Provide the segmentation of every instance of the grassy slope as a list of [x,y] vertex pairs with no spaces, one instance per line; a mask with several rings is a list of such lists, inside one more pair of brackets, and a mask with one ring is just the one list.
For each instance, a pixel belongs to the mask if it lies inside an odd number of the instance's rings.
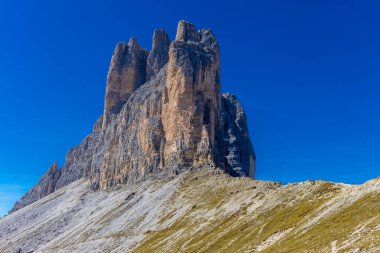
[[172,179],[148,180],[136,185],[121,186],[107,191],[92,191],[87,182],[78,181],[0,220],[0,253],[14,253],[21,247],[23,252],[31,251],[44,253],[65,252],[91,253],[96,252],[138,252],[311,252],[380,252],[380,179],[376,179],[361,185],[348,185],[319,181],[311,181],[283,186],[277,183],[262,181],[254,181],[247,178],[233,178],[226,175],[209,172],[185,173]]
[[299,252],[348,252],[356,250],[374,252],[380,251],[380,195],[378,186],[374,191],[366,190],[365,186],[349,186],[320,181],[282,186],[276,183],[256,181],[242,178],[233,178],[223,175],[208,175],[204,173],[192,174],[183,182],[181,187],[170,200],[169,207],[163,215],[160,228],[154,231],[149,231],[147,236],[133,251],[138,252]]

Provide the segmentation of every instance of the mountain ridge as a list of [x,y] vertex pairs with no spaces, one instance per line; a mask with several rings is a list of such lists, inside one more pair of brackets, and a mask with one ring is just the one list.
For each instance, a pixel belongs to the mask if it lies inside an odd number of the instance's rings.
[[246,177],[232,177],[221,170],[204,169],[197,171],[187,171],[177,176],[147,179],[136,184],[114,186],[106,190],[93,191],[90,182],[83,179],[74,182],[24,208],[13,213],[0,220],[0,251],[5,253],[24,252],[42,253],[69,252],[246,252],[376,252],[380,249],[380,201],[380,178],[371,180],[361,185],[353,185],[319,180],[285,184],[267,181],[253,180]]

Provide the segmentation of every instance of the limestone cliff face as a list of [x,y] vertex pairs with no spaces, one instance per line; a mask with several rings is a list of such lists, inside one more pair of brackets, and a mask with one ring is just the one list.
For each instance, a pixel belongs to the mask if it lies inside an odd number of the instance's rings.
[[169,34],[168,36],[167,32],[162,29],[156,29],[153,35],[153,39],[152,48],[149,54],[147,59],[146,74],[147,80],[149,80],[155,77],[162,68],[168,61],[168,54],[170,43]]
[[156,77],[142,86],[132,94],[120,113],[99,136],[98,146],[93,153],[93,158],[91,161],[91,170],[90,177],[92,184],[95,188],[105,188],[122,183],[135,182],[154,172],[159,172],[162,168],[161,164],[162,156],[162,149],[164,142],[164,136],[161,118],[161,110],[162,90],[165,85],[166,75],[165,67]]
[[117,45],[113,54],[107,78],[107,82],[105,100],[105,104],[103,118],[103,129],[105,129],[112,116],[117,115],[134,90],[144,83],[146,78],[145,72],[147,55],[149,53],[145,50],[140,48],[136,39],[132,37],[126,45],[123,41]]
[[254,179],[255,167],[255,161],[256,159],[252,144],[249,136],[246,116],[242,106],[235,95],[228,93],[222,95],[222,124],[224,143],[224,149],[223,153],[226,160],[226,169],[229,174],[236,176],[248,176]]
[[54,169],[46,174],[36,186],[15,205],[14,211],[81,178],[89,179],[94,189],[107,188],[118,184],[135,183],[148,177],[165,176],[203,167],[212,168],[219,168],[234,176],[254,176],[255,156],[249,136],[245,114],[237,98],[230,94],[221,95],[220,58],[218,43],[212,32],[208,29],[196,30],[193,24],[181,20],[178,25],[175,41],[170,42],[168,34],[160,28],[154,32],[151,52],[141,48],[133,37],[128,44],[119,43],[113,54],[107,78],[104,112],[94,125],[93,132],[84,139],[80,145],[71,149],[66,156],[66,162],[61,170]]
[[217,166],[220,165],[220,153],[218,149],[222,145],[219,131],[220,127],[221,104],[220,79],[219,49],[215,38],[210,30],[204,30],[197,32],[193,25],[184,21],[180,21],[178,25],[176,40],[171,44],[169,52],[169,60],[167,74],[167,81],[163,96],[163,102],[162,121],[165,134],[164,163],[167,166],[191,166],[195,164],[200,164],[209,163]]

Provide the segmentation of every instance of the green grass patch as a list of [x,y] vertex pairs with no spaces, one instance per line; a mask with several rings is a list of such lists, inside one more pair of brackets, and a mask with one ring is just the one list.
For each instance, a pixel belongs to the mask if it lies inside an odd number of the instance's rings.
[[[317,252],[319,250],[331,250],[331,244],[333,241],[337,241],[337,246],[341,246],[345,240],[351,240],[356,238],[349,238],[359,226],[367,221],[373,220],[369,225],[369,231],[380,224],[380,193],[372,193],[364,196],[349,206],[323,219],[304,233],[300,233],[277,243],[268,249],[268,252],[296,252],[304,250],[309,250]],[[369,232],[367,235],[361,234],[360,239],[354,244],[356,248],[370,250],[372,247],[380,245],[379,232],[373,231],[375,233]]]

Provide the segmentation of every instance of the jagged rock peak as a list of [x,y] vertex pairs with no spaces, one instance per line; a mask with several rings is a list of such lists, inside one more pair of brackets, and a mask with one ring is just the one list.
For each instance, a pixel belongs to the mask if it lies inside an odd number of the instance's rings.
[[191,41],[198,42],[200,37],[199,36],[199,35],[193,24],[184,20],[180,20],[177,27],[177,31],[175,40],[178,41],[182,41],[186,42]]
[[124,42],[118,43],[112,56],[109,70],[107,78],[105,101],[102,129],[105,129],[113,116],[117,115],[134,90],[135,90],[146,81],[146,71],[147,51],[140,48],[136,39],[133,36],[129,41],[127,46]]
[[153,35],[152,50],[156,49],[160,49],[164,50],[169,48],[170,42],[169,36],[167,32],[163,29],[155,29]]
[[59,168],[58,163],[56,162],[54,162],[48,170],[47,173],[51,175],[54,175],[58,172]]
[[148,80],[152,79],[162,68],[168,61],[168,54],[170,43],[169,35],[168,34],[165,30],[161,29],[156,29],[153,34],[153,37],[152,48],[148,56],[147,63],[146,75],[147,79]]
[[191,23],[184,20],[181,20],[178,24],[177,28],[176,41],[181,41],[191,43],[201,43],[208,46],[217,47],[217,41],[214,35],[210,29],[202,29],[198,31],[196,30],[195,26]]
[[139,50],[140,48],[140,46],[139,45],[136,37],[132,36],[129,40],[128,44],[130,52]]

